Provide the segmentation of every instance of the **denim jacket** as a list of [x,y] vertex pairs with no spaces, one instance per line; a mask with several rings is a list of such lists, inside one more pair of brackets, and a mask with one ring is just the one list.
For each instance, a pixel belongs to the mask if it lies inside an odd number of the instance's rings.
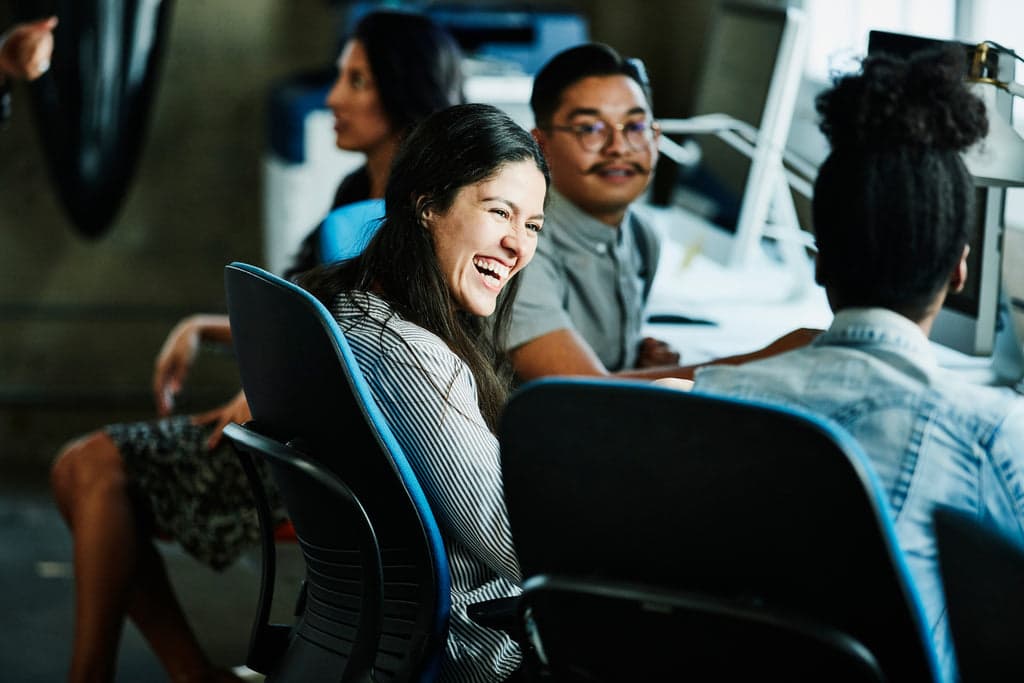
[[1024,399],[1010,390],[970,384],[939,367],[927,338],[914,322],[885,308],[840,310],[829,329],[808,347],[739,367],[713,366],[698,371],[695,390],[800,407],[833,419],[856,438],[873,464],[887,494],[897,536],[919,592],[945,681],[956,680],[955,663],[947,625],[932,520],[933,508],[942,504],[975,514],[1017,540],[1024,540]]

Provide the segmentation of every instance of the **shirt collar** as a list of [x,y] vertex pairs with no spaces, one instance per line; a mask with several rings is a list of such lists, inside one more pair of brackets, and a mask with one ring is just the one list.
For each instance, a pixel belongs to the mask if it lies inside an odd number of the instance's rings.
[[919,326],[909,319],[891,310],[880,308],[847,308],[837,312],[829,329],[815,340],[816,345],[872,346],[881,347],[925,365],[937,365],[934,353],[927,337]]
[[[623,235],[627,231],[620,229],[633,219],[632,205],[628,208],[619,226],[611,226],[598,220],[582,210],[553,187],[548,191],[550,196],[545,217],[557,225],[561,233],[560,238],[599,252],[604,253],[615,248],[622,243]],[[572,226],[565,229],[561,226]]]

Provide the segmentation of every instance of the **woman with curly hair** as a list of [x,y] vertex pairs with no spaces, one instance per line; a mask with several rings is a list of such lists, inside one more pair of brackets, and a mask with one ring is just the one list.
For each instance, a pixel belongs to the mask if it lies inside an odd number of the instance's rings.
[[862,445],[887,494],[898,540],[920,594],[944,681],[957,679],[937,559],[933,514],[937,506],[954,507],[992,524],[1013,537],[1024,540],[1024,400],[1009,390],[970,384],[939,367],[927,336],[947,294],[965,286],[968,237],[975,215],[975,188],[959,153],[985,136],[988,126],[983,103],[966,89],[962,49],[918,54],[906,61],[883,55],[865,58],[860,73],[844,76],[817,99],[822,129],[832,149],[818,173],[813,201],[813,217],[819,251],[816,274],[835,312],[834,322],[809,347],[737,368],[711,367],[698,371],[695,389],[795,406],[827,416],[847,429]]

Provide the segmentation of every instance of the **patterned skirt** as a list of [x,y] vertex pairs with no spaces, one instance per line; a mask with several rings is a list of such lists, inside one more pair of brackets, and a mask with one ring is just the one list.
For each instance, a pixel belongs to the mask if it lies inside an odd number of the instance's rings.
[[[227,567],[245,550],[259,543],[259,524],[249,482],[234,450],[225,437],[213,451],[206,448],[206,442],[212,430],[210,425],[193,425],[189,416],[176,416],[156,421],[110,425],[104,429],[118,447],[123,458],[131,492],[151,522],[154,535],[175,540],[190,554],[218,571]],[[256,462],[276,523],[284,521],[286,516],[277,491],[263,462]]]

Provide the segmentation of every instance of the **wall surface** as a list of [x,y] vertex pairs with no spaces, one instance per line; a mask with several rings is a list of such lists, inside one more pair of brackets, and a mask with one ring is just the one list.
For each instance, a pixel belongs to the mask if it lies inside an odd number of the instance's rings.
[[[221,267],[233,259],[258,262],[261,236],[261,167],[266,141],[266,100],[273,83],[286,75],[334,62],[336,11],[328,1],[256,0],[178,0],[173,7],[166,53],[148,134],[135,178],[111,230],[97,241],[86,241],[73,231],[50,183],[24,85],[16,86],[12,121],[0,134],[0,465],[26,459],[45,462],[64,439],[112,420],[147,417],[153,413],[149,389],[153,359],[166,333],[183,313],[224,310]],[[237,375],[227,354],[202,353],[185,406],[195,409],[214,405],[237,389]]]
[[[74,232],[50,183],[24,85],[16,85],[13,117],[0,140],[0,464],[46,463],[64,440],[112,421],[151,417],[150,381],[153,359],[167,332],[182,315],[198,311],[224,311],[221,268],[234,258],[257,263],[261,257],[261,165],[265,154],[267,96],[275,82],[298,71],[331,63],[337,34],[348,3],[323,0],[175,0],[165,58],[147,137],[136,174],[112,228],[97,241],[86,241]],[[574,8],[588,16],[592,37],[646,60],[657,92],[657,115],[674,116],[685,114],[698,54],[714,0],[649,0],[639,6],[614,0],[574,0],[533,4]],[[229,354],[203,349],[180,407],[194,411],[218,404],[237,388],[237,375]],[[0,20],[7,20],[8,5],[0,4]]]

